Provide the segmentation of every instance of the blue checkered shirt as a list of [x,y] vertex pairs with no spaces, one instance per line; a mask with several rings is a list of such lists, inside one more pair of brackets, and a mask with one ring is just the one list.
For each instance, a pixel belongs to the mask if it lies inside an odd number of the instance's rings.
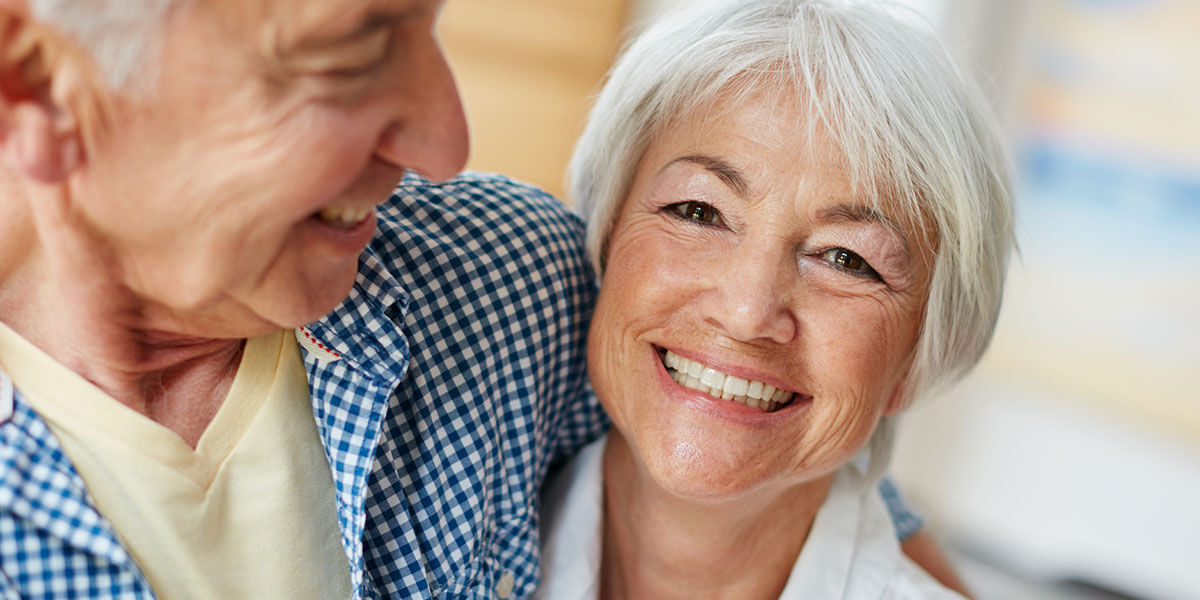
[[[542,192],[500,177],[470,174],[436,184],[409,175],[381,209],[378,233],[360,259],[358,278],[347,300],[324,319],[297,330],[309,377],[314,414],[333,474],[342,539],[351,567],[356,598],[525,598],[538,582],[537,494],[549,464],[562,461],[602,432],[607,423],[585,380],[584,339],[595,291],[593,274],[582,253],[583,225],[556,201]],[[146,579],[105,518],[93,507],[83,482],[51,432],[0,369],[0,600],[66,598],[154,598]],[[921,526],[886,480],[883,488],[901,539]]]
[[[361,257],[357,279],[349,298],[326,317],[297,331],[309,376],[314,414],[333,474],[343,544],[351,566],[355,598],[524,598],[538,582],[537,493],[548,468],[601,434],[606,422],[586,383],[584,340],[594,294],[594,276],[582,252],[583,224],[549,195],[503,178],[468,173],[445,183],[431,183],[409,175],[380,209],[378,234]],[[154,598],[146,579],[105,518],[96,511],[81,480],[49,429],[0,371],[0,600],[58,598]]]

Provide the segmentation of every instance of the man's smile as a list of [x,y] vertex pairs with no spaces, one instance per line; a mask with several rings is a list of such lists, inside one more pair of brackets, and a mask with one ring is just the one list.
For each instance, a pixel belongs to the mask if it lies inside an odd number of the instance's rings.
[[366,220],[374,211],[374,206],[360,208],[336,206],[328,206],[318,211],[317,218],[324,223],[340,229],[350,229]]

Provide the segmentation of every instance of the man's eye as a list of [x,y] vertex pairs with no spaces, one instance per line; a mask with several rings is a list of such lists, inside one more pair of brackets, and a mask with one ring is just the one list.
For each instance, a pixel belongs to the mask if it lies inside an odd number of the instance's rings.
[[836,268],[854,275],[879,279],[880,277],[876,271],[859,255],[852,251],[839,247],[835,247],[824,251],[822,258]]
[[318,74],[319,76],[338,80],[349,80],[363,78],[375,74],[382,61],[373,61],[373,62],[361,65],[353,66],[347,66],[327,69]]
[[687,201],[669,205],[667,209],[677,216],[685,220],[696,222],[700,224],[714,226],[723,224],[723,220],[719,211],[707,203],[696,201]]
[[393,35],[391,29],[380,27],[369,32],[319,48],[299,52],[288,59],[288,65],[293,72],[335,80],[349,80],[365,78],[376,73],[390,60]]

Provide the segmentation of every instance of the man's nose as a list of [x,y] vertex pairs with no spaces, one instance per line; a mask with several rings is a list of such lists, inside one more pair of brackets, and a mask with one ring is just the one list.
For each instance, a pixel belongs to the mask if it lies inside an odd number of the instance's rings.
[[377,157],[400,168],[414,170],[426,177],[438,180],[450,178],[462,170],[469,154],[469,137],[467,125],[454,77],[436,40],[431,37],[423,56],[411,58],[405,63],[415,68],[410,72],[398,72],[390,76],[407,78],[401,87],[405,92],[398,98],[393,121],[383,130],[376,149]]
[[703,294],[700,300],[701,317],[709,324],[716,327],[731,339],[746,342],[768,341],[783,344],[793,341],[799,332],[799,321],[794,305],[794,290],[798,277],[798,265],[792,253],[782,248],[768,249],[762,246],[744,243],[727,256],[713,276],[712,287]]

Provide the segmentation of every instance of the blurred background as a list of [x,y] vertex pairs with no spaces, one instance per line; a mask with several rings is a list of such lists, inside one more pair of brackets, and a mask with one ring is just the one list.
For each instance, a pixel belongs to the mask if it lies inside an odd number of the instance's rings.
[[[978,598],[1200,600],[1200,0],[907,0],[938,27],[954,55],[978,78],[1005,124],[1019,173],[1019,244],[995,341],[978,370],[953,391],[909,412],[893,473],[947,547]],[[658,13],[689,0],[450,0],[440,26],[448,54],[458,74],[473,132],[472,169],[503,172],[561,194],[564,167],[598,84],[624,38]]]

